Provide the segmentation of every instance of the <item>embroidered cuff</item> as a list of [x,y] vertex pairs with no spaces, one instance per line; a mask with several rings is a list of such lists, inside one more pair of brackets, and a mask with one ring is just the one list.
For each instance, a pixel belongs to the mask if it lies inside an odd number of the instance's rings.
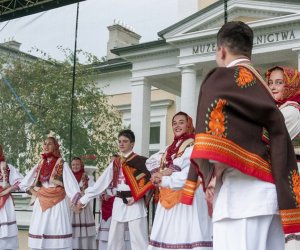
[[71,201],[72,204],[75,205],[76,205],[78,201],[81,197],[81,193],[79,192],[77,193],[76,193]]
[[197,182],[195,182],[187,180],[183,188],[182,196],[181,199],[181,203],[188,205],[192,205],[195,191],[197,187]]

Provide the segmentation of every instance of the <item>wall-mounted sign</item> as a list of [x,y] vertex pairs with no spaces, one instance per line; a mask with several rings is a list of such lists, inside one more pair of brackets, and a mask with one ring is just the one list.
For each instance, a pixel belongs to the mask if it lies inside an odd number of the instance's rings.
[[[269,33],[256,35],[254,37],[254,46],[259,45],[277,42],[287,41],[296,39],[296,36],[294,30],[285,30],[287,31],[282,31]],[[208,53],[215,52],[217,48],[216,42],[209,42],[207,43],[200,44],[198,45],[194,45],[192,48],[192,54],[204,54]]]
[[294,33],[294,30],[286,30],[288,31],[283,31],[270,33],[258,35],[254,37],[254,45],[257,45],[270,43],[284,41],[292,40],[296,39],[296,37]]

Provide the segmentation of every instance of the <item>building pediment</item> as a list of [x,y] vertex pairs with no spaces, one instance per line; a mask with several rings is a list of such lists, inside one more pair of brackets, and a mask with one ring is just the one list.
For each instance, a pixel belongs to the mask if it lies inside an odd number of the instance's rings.
[[[227,5],[228,21],[238,20],[248,22],[259,21],[296,14],[300,14],[300,2],[296,0],[281,1],[277,0],[262,1],[258,0],[229,0]],[[168,40],[177,37],[181,37],[185,35],[212,29],[222,26],[224,22],[224,5],[223,1],[217,1],[217,2],[171,26],[159,32],[158,35]]]

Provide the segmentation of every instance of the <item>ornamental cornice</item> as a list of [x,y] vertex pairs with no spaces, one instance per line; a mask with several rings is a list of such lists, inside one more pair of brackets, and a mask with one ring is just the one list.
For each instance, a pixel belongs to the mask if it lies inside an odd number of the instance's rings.
[[[264,30],[270,30],[281,29],[285,28],[290,29],[292,25],[294,28],[300,24],[300,14],[294,14],[286,16],[270,18],[268,19],[260,20],[249,22],[250,28],[251,26],[255,33],[260,32]],[[213,29],[202,30],[184,34],[180,34],[171,38],[167,39],[167,43],[173,44],[175,46],[179,48],[184,47],[190,45],[195,42],[199,42],[204,43],[207,41],[211,41],[216,39],[216,35],[219,28],[211,28]]]
[[[283,13],[275,12],[267,10],[261,10],[254,8],[237,8],[233,9],[228,10],[228,17],[229,21],[232,20],[238,20],[236,19],[242,16],[246,18],[251,18],[259,20],[262,20],[274,17],[278,17],[282,16]],[[185,34],[198,31],[210,29],[223,26],[224,21],[224,17],[222,12],[222,15],[220,15],[214,19],[213,20],[209,19],[205,20],[196,28],[190,30],[190,32],[185,32]]]
[[[300,13],[299,4],[284,3],[272,1],[262,1],[240,0],[232,0],[228,2],[228,16],[230,21],[242,15],[248,16],[252,18],[267,19],[272,17],[276,17],[283,16],[295,13]],[[175,24],[173,29],[167,28],[165,32],[160,32],[163,37],[167,40],[171,39],[175,36],[201,30],[210,29],[214,27],[219,27],[223,24],[224,20],[224,8],[223,4],[219,4],[212,8],[208,8],[203,10],[196,13],[190,17]]]

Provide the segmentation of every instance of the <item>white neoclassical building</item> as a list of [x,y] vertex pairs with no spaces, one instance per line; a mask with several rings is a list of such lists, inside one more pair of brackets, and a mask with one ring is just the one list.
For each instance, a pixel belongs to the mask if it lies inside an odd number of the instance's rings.
[[[109,27],[110,37],[108,44],[108,61],[100,64],[96,67],[99,86],[103,87],[104,92],[111,96],[111,101],[122,113],[124,125],[130,125],[136,136],[136,145],[135,150],[143,155],[147,155],[165,146],[172,140],[171,126],[171,119],[175,112],[181,110],[195,118],[198,94],[203,78],[215,66],[216,34],[224,22],[224,1],[208,1],[188,0],[189,7],[183,8],[185,16],[193,11],[195,12],[167,28],[158,32],[158,40],[139,44],[139,35],[117,23]],[[256,67],[263,73],[267,68],[277,64],[295,67],[300,69],[300,0],[281,1],[277,0],[228,0],[227,6],[228,16],[228,21],[239,20],[246,22],[253,28],[255,36],[254,40],[253,61]],[[178,1],[179,7],[185,5],[183,0]],[[196,8],[201,8],[198,12]]]

